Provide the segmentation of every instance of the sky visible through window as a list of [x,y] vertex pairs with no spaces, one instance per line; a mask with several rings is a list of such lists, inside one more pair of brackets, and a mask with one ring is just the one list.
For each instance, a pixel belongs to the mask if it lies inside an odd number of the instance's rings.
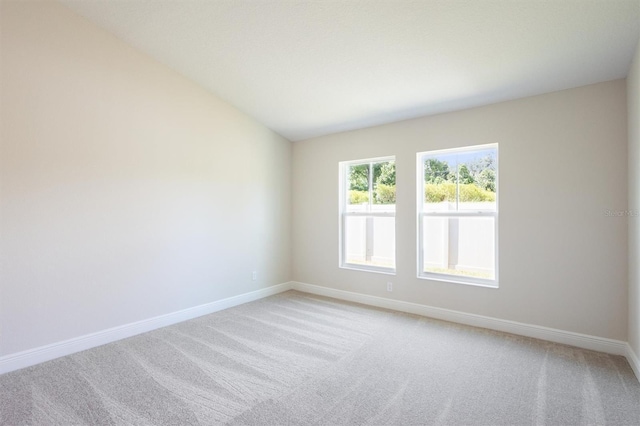
[[447,163],[452,171],[460,165],[464,164],[468,165],[477,161],[479,161],[488,156],[491,156],[495,165],[497,149],[483,149],[475,151],[468,152],[435,154],[431,157]]

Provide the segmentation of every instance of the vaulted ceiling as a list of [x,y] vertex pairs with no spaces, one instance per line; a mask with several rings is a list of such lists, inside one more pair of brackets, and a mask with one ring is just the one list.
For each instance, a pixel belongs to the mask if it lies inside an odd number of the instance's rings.
[[275,131],[293,141],[410,118],[466,108],[626,77],[640,33],[640,0],[216,0],[61,0],[64,4],[135,47],[186,76]]

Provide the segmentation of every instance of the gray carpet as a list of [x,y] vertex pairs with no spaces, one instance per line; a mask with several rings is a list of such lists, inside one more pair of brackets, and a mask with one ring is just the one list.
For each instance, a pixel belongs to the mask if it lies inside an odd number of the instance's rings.
[[131,424],[136,425],[244,424],[257,425],[401,425],[444,424],[460,425],[583,424],[640,425],[640,384],[624,358],[526,338],[289,291],[282,294],[25,369],[0,376],[0,424],[9,425]]

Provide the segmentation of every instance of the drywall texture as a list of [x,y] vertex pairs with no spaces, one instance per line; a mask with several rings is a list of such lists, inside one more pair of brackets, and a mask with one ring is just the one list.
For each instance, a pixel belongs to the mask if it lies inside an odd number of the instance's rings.
[[[627,341],[627,218],[610,215],[627,209],[627,145],[625,80],[608,82],[474,109],[428,117],[303,141],[293,145],[293,279],[302,282],[531,324]],[[494,289],[420,279],[416,279],[416,153],[422,151],[498,142],[500,163],[499,248],[500,288]],[[338,162],[389,155],[396,155],[397,199],[396,231],[397,275],[393,276],[338,268]],[[387,281],[395,283],[393,293],[386,292]]]
[[629,175],[629,210],[631,214],[628,218],[629,238],[629,321],[628,326],[629,330],[628,341],[637,356],[640,356],[640,216],[640,158],[640,43],[639,41],[631,68],[627,78],[628,128],[629,153],[628,157]]
[[[2,78],[1,217],[1,355],[6,355],[236,295],[290,280],[290,179],[291,143],[172,71],[164,67],[55,2],[2,2],[1,25]],[[252,281],[252,270],[258,271],[257,281]]]

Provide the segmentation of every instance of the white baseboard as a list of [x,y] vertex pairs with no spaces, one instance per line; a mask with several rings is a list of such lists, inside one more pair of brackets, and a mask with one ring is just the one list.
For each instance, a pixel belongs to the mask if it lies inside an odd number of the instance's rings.
[[[611,354],[627,356],[631,350],[626,342],[529,324],[483,316],[408,302],[384,298],[298,282],[293,282],[291,287],[295,290],[378,307],[400,311],[443,320],[515,334]],[[634,370],[638,376],[638,365],[636,356]],[[629,358],[629,364],[633,364]]]
[[636,377],[640,382],[640,359],[637,354],[636,354],[628,343],[627,342],[626,348],[627,346],[627,350],[626,357],[630,365],[636,376]]
[[293,289],[300,291],[424,316],[479,327],[486,328],[612,354],[625,356],[638,379],[640,379],[640,359],[626,342],[500,319],[396,300],[367,295],[298,282],[287,282],[251,292],[133,323],[120,326],[56,343],[0,357],[0,374],[6,373],[126,338],[253,301]]
[[16,370],[92,348],[191,319],[219,311],[263,298],[292,289],[292,282],[287,282],[262,289],[186,309],[167,314],[85,335],[60,342],[0,357],[0,374]]

